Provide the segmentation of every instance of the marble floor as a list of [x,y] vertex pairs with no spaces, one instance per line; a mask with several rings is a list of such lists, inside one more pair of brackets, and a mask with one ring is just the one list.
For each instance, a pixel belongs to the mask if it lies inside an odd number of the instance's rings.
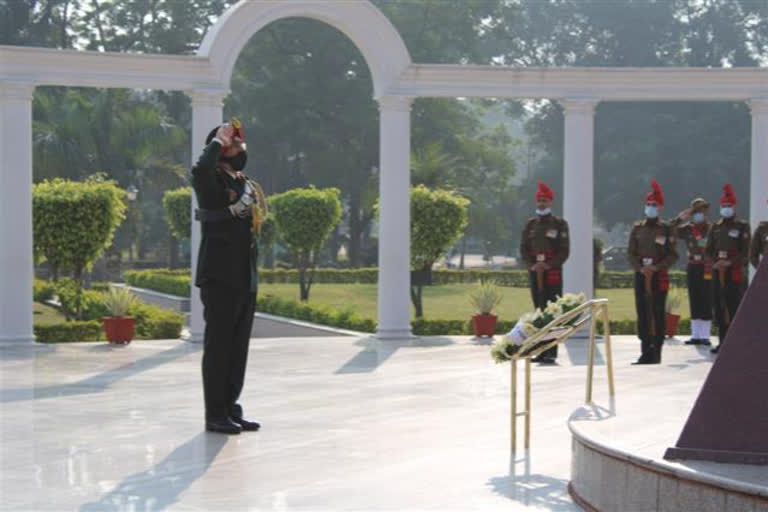
[[[363,337],[252,339],[246,385],[241,401],[248,415],[262,422],[263,431],[228,437],[203,431],[200,369],[201,346],[179,341],[138,341],[121,348],[98,343],[0,348],[0,510],[238,511],[243,510],[429,510],[452,511],[579,510],[568,495],[571,442],[566,420],[584,401],[586,341],[574,339],[561,348],[558,366],[534,367],[531,453],[509,457],[509,366],[493,364],[486,344],[464,337],[426,338],[407,344],[380,343]],[[631,367],[628,363],[637,357],[638,343],[633,337],[614,337],[618,408],[633,390],[672,386],[678,381],[698,385],[711,361],[708,355],[678,344],[666,348],[665,364],[659,367]],[[608,406],[604,366],[596,370],[595,402]],[[672,438],[677,432],[658,433]]]

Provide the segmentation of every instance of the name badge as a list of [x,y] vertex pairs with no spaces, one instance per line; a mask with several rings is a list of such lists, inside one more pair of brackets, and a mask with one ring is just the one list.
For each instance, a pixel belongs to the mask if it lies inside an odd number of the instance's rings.
[[667,239],[667,237],[665,236],[656,236],[655,241],[655,243],[659,245],[663,245],[666,243]]
[[732,238],[738,238],[739,236],[739,231],[735,229],[731,229],[728,234]]
[[542,253],[538,254],[537,253],[536,260],[538,262],[545,262],[546,258],[546,255]]
[[702,256],[698,254],[694,255],[693,256],[693,260],[696,261],[700,261],[702,260]]
[[554,229],[553,229],[546,231],[546,237],[551,238],[556,238],[558,234],[558,231]]
[[721,259],[727,259],[728,254],[727,251],[718,251],[718,258]]
[[643,258],[643,260],[642,261],[644,266],[651,266],[653,263],[653,258]]
[[707,241],[707,240],[702,238],[698,240],[697,245],[702,248],[706,247]]

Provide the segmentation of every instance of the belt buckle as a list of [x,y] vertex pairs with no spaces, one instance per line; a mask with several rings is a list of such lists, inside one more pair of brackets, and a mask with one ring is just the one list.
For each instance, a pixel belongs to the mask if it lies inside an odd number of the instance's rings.
[[546,255],[542,253],[540,253],[536,255],[536,261],[539,262],[545,262],[546,260]]
[[719,251],[718,254],[718,258],[721,259],[727,259],[728,254],[727,251]]
[[702,256],[698,254],[694,254],[696,255],[693,255],[693,260],[696,261],[700,261],[702,260]]
[[653,258],[643,258],[642,260],[643,266],[651,266],[653,263]]

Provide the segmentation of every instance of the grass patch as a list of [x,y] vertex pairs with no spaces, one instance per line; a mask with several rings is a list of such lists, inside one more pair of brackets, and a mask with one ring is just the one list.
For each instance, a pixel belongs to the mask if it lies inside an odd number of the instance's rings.
[[[310,294],[310,304],[328,306],[334,309],[350,308],[363,317],[376,318],[377,288],[375,284],[321,284],[313,284]],[[425,317],[447,320],[468,320],[474,312],[468,300],[468,295],[475,285],[456,284],[425,287],[423,296]],[[497,312],[502,320],[515,320],[523,313],[533,309],[529,289],[501,287],[500,290],[504,297]],[[611,318],[615,320],[635,320],[634,293],[632,289],[597,289],[596,294],[598,298],[609,298]],[[299,300],[298,284],[259,284],[259,295],[271,295],[284,299]],[[681,311],[684,317],[688,317],[688,303],[686,295],[681,306]]]
[[66,317],[56,309],[52,307],[36,302],[33,305],[33,323],[36,325],[47,325],[60,323],[66,321]]

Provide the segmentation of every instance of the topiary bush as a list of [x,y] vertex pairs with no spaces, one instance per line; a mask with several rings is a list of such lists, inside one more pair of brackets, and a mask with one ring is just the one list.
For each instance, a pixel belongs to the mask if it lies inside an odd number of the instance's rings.
[[85,182],[69,181],[57,178],[51,181],[46,181],[33,185],[33,215],[34,247],[36,259],[44,256],[50,265],[54,280],[58,279],[60,272],[65,269],[73,270],[76,281],[81,282],[83,273],[112,244],[114,233],[125,217],[124,191],[116,186],[114,182],[93,178]]
[[162,202],[166,215],[166,219],[174,236],[179,239],[189,239],[191,232],[191,208],[192,200],[191,195],[192,191],[191,187],[183,187],[173,190],[166,191],[163,196]]
[[335,188],[318,189],[311,187],[293,189],[270,197],[269,201],[281,242],[293,255],[298,272],[301,301],[308,301],[311,286],[313,282],[317,254],[323,246],[340,219],[342,210],[339,190]]

